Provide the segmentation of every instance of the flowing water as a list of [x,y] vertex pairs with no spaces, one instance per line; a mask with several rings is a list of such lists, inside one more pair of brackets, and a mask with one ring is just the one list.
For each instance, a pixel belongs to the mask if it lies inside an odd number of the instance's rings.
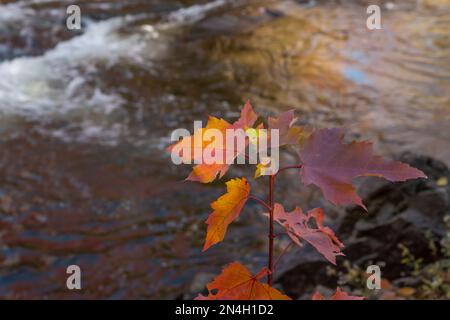
[[[223,265],[236,259],[256,267],[265,263],[265,223],[251,204],[245,217],[231,227],[224,242],[207,253],[200,253],[209,203],[225,191],[221,183],[204,186],[179,182],[189,173],[189,168],[173,166],[164,150],[172,130],[179,127],[191,129],[194,120],[206,120],[208,114],[234,119],[244,101],[250,98],[260,115],[271,115],[295,107],[300,123],[315,126],[346,126],[349,136],[372,139],[378,152],[391,156],[407,150],[429,155],[450,163],[450,0],[375,1],[382,6],[382,30],[369,31],[366,27],[366,1],[211,1],[121,0],[78,1],[81,7],[83,27],[81,31],[68,31],[65,26],[66,8],[72,2],[43,0],[16,1],[2,0],[0,7],[0,298],[177,298],[190,291],[191,279],[202,273],[217,273]],[[76,263],[82,268],[82,292],[67,291],[65,268]],[[292,203],[314,201],[309,193],[300,192],[295,182],[287,182],[279,196]],[[249,173],[245,169],[235,168],[233,174]],[[255,192],[264,195],[259,183]]]

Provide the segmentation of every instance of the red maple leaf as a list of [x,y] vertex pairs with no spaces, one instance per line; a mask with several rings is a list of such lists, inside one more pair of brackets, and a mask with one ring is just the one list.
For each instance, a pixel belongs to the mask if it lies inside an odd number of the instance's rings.
[[417,178],[426,178],[425,174],[421,171],[401,162],[383,159],[382,157],[373,154],[372,143],[366,141],[360,142],[354,142],[347,144],[343,143],[344,134],[343,129],[324,129],[316,131],[309,136],[305,142],[300,154],[301,161],[303,166],[300,173],[304,184],[307,185],[313,184],[317,186],[322,190],[324,197],[336,205],[345,205],[354,203],[362,207],[367,210],[352,184],[352,180],[356,177],[361,176],[375,176],[382,177],[390,181],[402,181]]
[[[328,227],[323,227],[323,212],[320,208],[312,209],[306,216],[298,206],[290,213],[285,212],[283,206],[277,203],[274,206],[274,220],[284,227],[287,233],[296,245],[302,246],[301,239],[305,240],[314,247],[329,261],[333,264],[336,264],[336,256],[341,255],[345,255],[340,251],[344,246],[337,238],[332,230]],[[314,221],[318,228],[312,228],[309,224]]]
[[290,110],[283,113],[277,118],[269,117],[268,120],[268,130],[278,130],[279,140],[277,143],[271,142],[271,147],[278,147],[289,144],[298,144],[302,138],[304,134],[303,128],[294,125],[296,119],[294,116],[294,110]]

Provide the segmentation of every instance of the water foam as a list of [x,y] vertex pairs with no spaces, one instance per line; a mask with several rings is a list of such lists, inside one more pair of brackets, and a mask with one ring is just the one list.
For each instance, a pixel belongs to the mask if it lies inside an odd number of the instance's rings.
[[[152,33],[120,35],[118,31],[121,27],[138,18],[137,16],[114,18],[88,25],[85,33],[70,40],[61,43],[41,56],[35,57],[23,57],[0,63],[0,114],[22,114],[26,115],[47,114],[51,112],[64,112],[75,107],[96,104],[85,102],[90,99],[79,90],[84,83],[83,72],[95,72],[95,63],[102,63],[112,66],[122,59],[139,64],[147,64],[149,59],[164,54],[164,47],[161,43],[162,39],[157,36],[158,29],[167,29],[167,22],[150,29]],[[171,25],[176,24],[192,23],[204,17],[207,12],[225,4],[225,0],[217,0],[210,3],[183,8],[170,14],[168,20]],[[5,19],[20,18],[20,13],[15,9],[24,7],[17,5],[3,5],[0,11]],[[158,38],[159,44],[149,43],[149,39],[154,40]],[[103,98],[99,102],[104,103]]]
[[[145,17],[145,13],[139,15],[119,17],[88,24],[84,33],[69,40],[62,42],[42,55],[35,57],[21,57],[0,63],[0,116],[4,121],[10,115],[19,116],[37,120],[45,118],[46,122],[53,117],[63,118],[78,112],[78,116],[66,120],[79,121],[77,125],[89,137],[101,134],[101,127],[106,125],[110,127],[116,125],[104,120],[115,110],[120,109],[125,103],[122,97],[112,90],[105,91],[96,86],[96,81],[88,82],[87,77],[95,80],[99,78],[98,68],[99,64],[106,68],[116,66],[122,61],[149,68],[154,59],[166,53],[169,38],[159,35],[165,30],[178,27],[187,23],[192,23],[204,17],[206,13],[227,3],[223,0],[218,0],[202,5],[196,5],[178,10],[170,14],[166,20],[153,26],[147,26],[138,32],[124,34],[120,32],[122,28]],[[0,6],[0,22],[19,20],[29,11],[16,10],[25,8],[21,2],[11,5]],[[96,123],[89,117],[89,113],[95,113]],[[64,136],[59,129],[52,134]]]

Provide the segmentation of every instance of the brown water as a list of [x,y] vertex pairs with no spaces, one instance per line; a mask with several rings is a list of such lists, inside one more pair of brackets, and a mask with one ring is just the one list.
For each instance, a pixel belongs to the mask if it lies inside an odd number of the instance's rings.
[[[65,29],[64,16],[66,1],[0,1],[0,55],[0,298],[176,298],[187,292],[194,276],[202,272],[217,273],[223,265],[237,259],[256,268],[265,263],[265,223],[251,204],[243,217],[231,227],[225,241],[206,254],[200,253],[205,230],[204,220],[209,212],[209,203],[225,191],[221,183],[204,186],[179,182],[189,173],[189,168],[173,166],[164,150],[173,129],[183,127],[191,129],[194,120],[206,120],[208,114],[234,119],[243,101],[250,98],[260,114],[267,115],[295,107],[301,123],[319,127],[345,125],[351,137],[361,137],[373,140],[378,151],[388,155],[408,150],[433,156],[450,164],[450,2],[445,0],[395,1],[386,7],[381,1],[383,30],[366,30],[366,1],[196,1],[99,1],[82,1],[84,32],[70,32]],[[316,202],[315,193],[300,192],[295,181],[287,181],[279,191],[279,199],[294,204]],[[65,289],[65,268],[70,264],[79,264],[82,270],[82,292],[74,293]],[[253,187],[260,196],[264,196],[260,182]],[[235,168],[232,174],[252,173],[245,169]]]

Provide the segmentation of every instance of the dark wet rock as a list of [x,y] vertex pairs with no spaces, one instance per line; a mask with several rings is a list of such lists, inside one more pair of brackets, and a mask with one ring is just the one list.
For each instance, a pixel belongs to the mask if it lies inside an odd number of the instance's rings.
[[208,38],[214,38],[220,36],[227,36],[235,34],[242,34],[246,32],[250,32],[263,25],[279,18],[286,17],[288,13],[281,9],[261,6],[255,4],[244,9],[239,6],[229,13],[224,12],[227,8],[225,7],[208,17],[202,20],[192,28],[190,34],[188,35],[190,39]]
[[331,288],[336,286],[337,277],[329,276],[326,271],[327,264],[322,260],[316,260],[318,261],[301,262],[293,268],[281,275],[281,276],[276,282],[281,284],[284,293],[291,297],[298,298],[307,295],[311,296],[312,293],[319,284]]
[[[366,179],[362,184],[360,193],[368,209],[368,213],[364,213],[359,207],[348,208],[342,217],[336,220],[334,228],[337,234],[346,247],[344,251],[346,257],[338,260],[337,270],[343,271],[342,262],[346,259],[353,265],[357,265],[363,270],[373,263],[382,264],[382,277],[392,281],[400,278],[407,269],[405,265],[401,263],[402,255],[400,244],[406,246],[415,257],[423,259],[424,263],[434,262],[440,258],[430,247],[430,241],[434,241],[437,248],[439,248],[439,240],[445,235],[446,229],[444,222],[444,216],[450,213],[449,195],[450,191],[449,186],[438,186],[437,182],[441,177],[450,177],[450,171],[442,162],[423,156],[418,156],[408,153],[401,156],[400,159],[427,173],[428,179],[420,179],[399,183],[391,183],[381,180]],[[335,273],[325,272],[331,266],[325,262],[319,256],[310,254],[308,250],[302,250],[298,257],[290,262],[297,261],[296,266],[285,272],[278,279],[287,294],[299,297],[312,290],[318,285],[333,287],[337,286]]]

